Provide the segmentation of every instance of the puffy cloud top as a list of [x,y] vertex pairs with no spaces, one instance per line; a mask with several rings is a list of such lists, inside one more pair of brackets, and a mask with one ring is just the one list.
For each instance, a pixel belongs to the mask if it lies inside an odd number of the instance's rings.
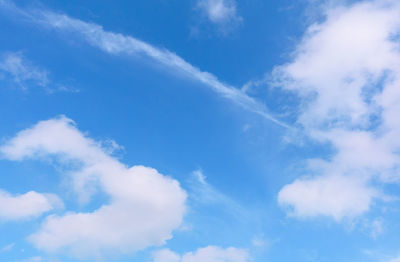
[[61,117],[40,122],[31,128],[22,131],[4,145],[0,150],[5,157],[12,160],[21,160],[27,158],[44,158],[55,156],[59,163],[67,168],[71,168],[70,175],[76,192],[83,201],[89,201],[91,194],[100,189],[110,197],[109,201],[93,212],[81,213],[70,212],[62,216],[49,216],[43,223],[38,231],[28,238],[37,248],[48,251],[55,251],[66,250],[80,257],[100,255],[104,252],[130,252],[154,245],[160,245],[172,237],[172,231],[180,225],[185,211],[186,194],[181,188],[178,182],[169,177],[161,175],[154,169],[142,166],[127,167],[116,159],[108,154],[101,144],[87,137],[77,129],[73,121],[65,117]]

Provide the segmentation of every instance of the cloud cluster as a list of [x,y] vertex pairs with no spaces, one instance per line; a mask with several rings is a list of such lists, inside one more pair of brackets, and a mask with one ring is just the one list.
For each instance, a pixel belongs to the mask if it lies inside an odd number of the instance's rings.
[[249,261],[249,256],[247,250],[230,247],[225,249],[215,246],[209,246],[207,247],[198,249],[196,252],[189,252],[181,256],[175,253],[168,249],[160,250],[154,253],[153,258],[153,262],[205,262],[203,261],[212,262],[245,262]]
[[310,176],[296,180],[293,184],[285,186],[279,194],[279,203],[292,209],[291,214],[301,217],[324,215],[333,217],[338,220],[344,217],[351,217],[368,211],[376,198],[382,198],[383,194],[371,188],[372,179],[381,183],[399,182],[400,178],[399,168],[400,164],[400,125],[398,119],[398,113],[400,109],[400,53],[398,36],[400,32],[400,6],[397,1],[368,1],[332,8],[326,11],[326,19],[322,22],[311,25],[303,39],[297,47],[291,62],[276,68],[273,74],[275,84],[298,95],[303,102],[298,118],[298,124],[303,127],[307,134],[317,141],[331,145],[333,153],[329,159],[314,159],[309,162]]
[[27,158],[41,159],[52,157],[61,165],[70,170],[70,176],[74,190],[84,201],[89,201],[92,194],[99,190],[109,196],[109,200],[98,209],[92,212],[81,213],[69,212],[61,216],[52,215],[47,217],[38,231],[30,236],[29,240],[39,249],[51,252],[66,251],[80,257],[96,257],[108,252],[117,252],[122,253],[131,252],[155,245],[160,245],[172,237],[172,231],[180,225],[185,211],[186,194],[181,188],[178,182],[169,177],[161,175],[154,169],[142,166],[127,167],[116,159],[108,154],[101,144],[89,138],[78,130],[72,120],[65,117],[61,117],[40,122],[31,128],[22,131],[0,148],[2,155],[11,160],[23,160]]

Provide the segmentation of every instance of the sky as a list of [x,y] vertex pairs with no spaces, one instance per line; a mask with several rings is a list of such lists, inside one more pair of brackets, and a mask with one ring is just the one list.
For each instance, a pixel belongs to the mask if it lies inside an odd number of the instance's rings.
[[393,0],[297,0],[188,0],[106,1],[0,0],[0,217],[0,260],[14,262],[114,261],[119,262],[308,262],[400,262],[400,256],[400,105],[400,2]]

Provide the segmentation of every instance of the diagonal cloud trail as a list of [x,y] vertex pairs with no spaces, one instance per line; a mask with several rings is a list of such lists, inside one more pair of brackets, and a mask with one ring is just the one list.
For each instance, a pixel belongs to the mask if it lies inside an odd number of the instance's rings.
[[182,58],[169,50],[155,47],[134,37],[112,32],[106,31],[99,24],[90,23],[61,14],[46,10],[40,10],[34,9],[30,10],[18,8],[14,3],[7,0],[0,0],[0,8],[6,9],[13,14],[24,18],[30,22],[37,23],[45,27],[49,27],[61,31],[65,31],[76,34],[92,46],[112,55],[118,55],[122,54],[129,55],[142,55],[151,59],[156,62],[175,70],[206,85],[216,92],[247,110],[255,113],[271,121],[280,126],[291,129],[292,127],[278,119],[272,114],[271,114],[266,106],[243,92],[243,91],[223,82],[219,81],[217,77],[210,73],[201,70],[187,62]]

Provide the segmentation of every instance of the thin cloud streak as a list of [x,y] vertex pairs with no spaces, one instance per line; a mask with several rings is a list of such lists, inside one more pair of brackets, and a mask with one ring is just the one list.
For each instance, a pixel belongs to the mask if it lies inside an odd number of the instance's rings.
[[241,90],[220,81],[217,77],[210,73],[201,70],[187,62],[182,58],[169,50],[155,47],[131,36],[105,31],[102,26],[93,23],[89,23],[61,14],[45,10],[25,10],[16,6],[10,1],[0,0],[0,7],[26,19],[31,22],[37,23],[47,27],[76,34],[81,37],[91,45],[107,53],[114,55],[120,55],[122,54],[130,56],[137,55],[142,55],[183,74],[204,84],[220,95],[232,101],[247,110],[255,113],[271,121],[280,126],[291,129],[292,127],[278,119],[270,113],[267,107],[246,94]]
[[26,59],[21,52],[9,52],[2,55],[0,59],[0,76],[4,75],[11,79],[12,82],[23,89],[25,89],[26,82],[33,82],[39,86],[43,87],[47,86],[49,82],[48,75],[47,71],[36,66]]
[[[228,196],[219,191],[206,181],[206,177],[201,170],[194,170],[192,174],[189,187],[192,192],[191,196],[195,202],[206,204],[215,204],[223,206],[225,210],[226,210],[236,217],[241,219],[246,218],[246,220],[251,219],[254,215],[250,209],[244,207],[232,199]],[[258,213],[256,217],[260,215]]]

